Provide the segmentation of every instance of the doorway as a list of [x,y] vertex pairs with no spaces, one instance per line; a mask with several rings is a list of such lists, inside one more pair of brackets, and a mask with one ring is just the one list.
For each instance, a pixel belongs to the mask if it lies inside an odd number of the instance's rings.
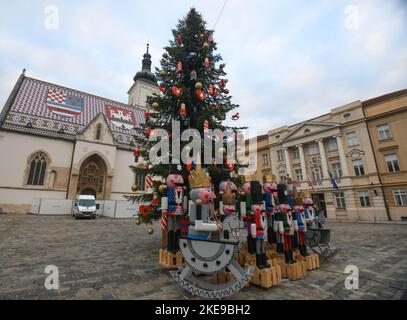
[[312,194],[312,197],[314,204],[318,211],[318,213],[319,215],[322,211],[326,219],[327,217],[327,213],[326,208],[325,197],[324,193],[314,193],[316,194]]

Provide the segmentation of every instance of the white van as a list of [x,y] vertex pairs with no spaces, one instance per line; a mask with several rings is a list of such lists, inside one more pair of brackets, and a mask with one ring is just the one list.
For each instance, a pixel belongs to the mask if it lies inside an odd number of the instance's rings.
[[80,195],[75,198],[75,202],[72,211],[72,216],[78,219],[82,217],[88,217],[94,219],[96,218],[96,200],[94,196],[92,195]]

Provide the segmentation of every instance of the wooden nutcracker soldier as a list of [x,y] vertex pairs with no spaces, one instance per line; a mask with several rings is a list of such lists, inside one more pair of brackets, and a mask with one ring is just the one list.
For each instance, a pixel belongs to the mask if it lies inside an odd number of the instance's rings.
[[317,211],[315,207],[313,202],[312,197],[309,191],[305,191],[307,192],[304,192],[302,200],[303,202],[304,211],[306,222],[308,226],[308,227],[312,227],[316,225],[317,221]]
[[247,245],[249,254],[255,254],[255,242],[251,235],[251,229],[252,207],[252,199],[251,186],[253,181],[248,181],[251,179],[247,178],[242,187],[243,191],[240,198],[240,213],[247,226]]
[[182,176],[176,165],[170,165],[170,173],[166,180],[167,185],[166,196],[161,198],[162,214],[162,221],[161,226],[167,228],[167,251],[169,252],[176,253],[179,249],[179,238],[181,234],[181,229],[180,220],[183,215],[187,213],[188,203],[184,181]]
[[277,190],[277,184],[274,176],[267,176],[266,181],[263,187],[264,193],[264,198],[266,214],[267,226],[267,235],[268,243],[272,244],[276,244],[277,240],[278,228],[274,228],[275,221],[276,223],[275,216],[276,208],[278,203]]
[[305,233],[307,230],[304,208],[302,204],[302,199],[303,198],[299,197],[295,199],[294,216],[295,231],[299,250],[301,255],[304,256],[308,256],[307,249],[305,242]]
[[265,207],[263,202],[262,191],[262,187],[258,181],[251,181],[252,206],[251,211],[252,212],[250,222],[251,220],[251,233],[250,231],[251,236],[254,240],[255,245],[256,261],[256,266],[260,269],[271,267],[267,262],[266,251],[265,253],[264,242],[267,236],[267,223],[266,218]]
[[210,178],[208,174],[197,164],[195,170],[192,170],[189,176],[190,196],[189,207],[190,223],[188,235],[189,238],[207,240],[212,232],[216,232],[220,230],[221,226],[211,219],[214,211],[214,200],[216,196],[212,190]]

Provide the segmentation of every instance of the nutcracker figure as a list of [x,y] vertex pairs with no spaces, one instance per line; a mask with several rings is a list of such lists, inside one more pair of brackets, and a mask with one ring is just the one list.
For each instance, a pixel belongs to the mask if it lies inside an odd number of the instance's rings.
[[246,181],[243,185],[243,191],[241,194],[240,208],[240,212],[241,216],[247,225],[247,245],[249,254],[254,254],[255,252],[255,242],[251,235],[251,229],[252,207],[252,195],[251,190],[252,182],[254,182],[255,181],[248,182],[250,181]]
[[304,194],[302,199],[303,203],[305,217],[308,227],[312,227],[316,224],[317,220],[317,211],[314,205],[311,194],[307,191]]
[[295,201],[294,213],[295,235],[297,239],[298,246],[300,253],[303,256],[308,256],[307,249],[305,242],[305,233],[307,230],[304,208],[302,204],[302,199],[300,198],[296,198]]
[[267,236],[267,224],[266,220],[265,207],[263,202],[262,191],[262,187],[258,181],[252,181],[251,184],[252,201],[251,216],[251,226],[250,224],[251,232],[250,232],[252,239],[253,237],[255,245],[256,261],[256,265],[259,269],[268,268],[271,266],[267,263],[267,259],[264,246],[264,241]]
[[166,226],[168,231],[167,234],[168,241],[167,242],[167,251],[175,253],[179,250],[179,238],[181,234],[181,229],[180,222],[181,216],[187,213],[188,203],[187,196],[185,193],[186,189],[182,175],[172,165],[170,168],[170,174],[166,180],[167,186],[166,197],[162,197],[161,201],[162,213],[162,220],[167,222],[160,225]]
[[[235,194],[232,190],[234,187],[237,191],[237,188],[235,184],[229,180],[225,184],[221,181],[220,188],[220,189],[222,193],[222,199],[220,203],[220,213],[221,217],[224,217],[220,220],[223,222],[227,217],[235,214],[236,210],[236,199]],[[229,228],[223,228],[223,239],[230,239],[230,230],[227,229]]]
[[294,227],[291,207],[287,204],[281,204],[280,209],[282,213],[284,230],[284,254],[286,263],[290,263],[290,264],[295,262],[293,258],[293,244],[292,242],[294,234]]
[[190,222],[188,236],[189,238],[206,240],[209,239],[210,233],[219,231],[221,229],[221,225],[217,224],[216,221],[211,220],[214,211],[214,207],[213,203],[216,196],[215,195],[211,188],[211,183],[209,175],[203,170],[200,165],[196,165],[196,169],[191,171],[189,178],[190,194],[189,208]]
[[264,194],[264,198],[266,214],[267,226],[267,239],[270,244],[277,244],[277,237],[278,233],[274,228],[275,221],[275,217],[276,207],[278,203],[277,192],[277,184],[274,180],[274,176],[272,177],[267,177],[267,182],[263,185]]

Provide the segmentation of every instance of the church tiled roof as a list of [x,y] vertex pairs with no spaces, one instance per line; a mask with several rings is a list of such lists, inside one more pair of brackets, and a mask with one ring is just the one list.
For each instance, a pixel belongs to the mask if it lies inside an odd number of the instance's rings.
[[134,128],[144,121],[144,110],[140,107],[136,107],[54,84],[31,78],[22,75],[15,89],[14,97],[7,102],[0,119],[1,128],[68,139],[74,139],[75,135],[79,133],[100,113],[104,113],[116,141],[121,144],[131,144],[136,133]]

